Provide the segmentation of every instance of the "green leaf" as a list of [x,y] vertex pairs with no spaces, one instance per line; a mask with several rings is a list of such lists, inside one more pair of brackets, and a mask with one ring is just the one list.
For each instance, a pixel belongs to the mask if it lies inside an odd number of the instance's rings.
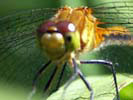
[[[122,87],[120,91],[120,100],[133,100],[133,81],[127,81],[129,82],[124,82],[126,83],[122,84]],[[123,87],[123,85],[124,85],[124,86]]]
[[[102,75],[100,76],[92,76],[86,77],[86,78],[91,84],[93,88],[95,96],[94,100],[113,100],[113,99],[115,96],[115,90],[113,86],[112,78],[111,77],[113,76],[107,75]],[[71,85],[65,90],[65,94],[63,94],[64,88],[64,86],[63,86],[56,92],[51,95],[47,100],[60,100],[62,99],[62,95],[64,96],[64,100],[89,100],[89,92],[84,84],[81,80],[82,79],[80,79],[73,81]],[[29,98],[30,91],[28,89],[24,88],[19,88],[21,87],[14,85],[15,86],[11,86],[5,87],[5,84],[0,83],[0,99],[5,100],[27,100],[28,96]],[[120,74],[117,75],[118,83],[119,87],[121,88],[120,91],[120,96],[121,100],[133,100],[133,95],[132,97],[133,92],[133,88],[132,75],[127,76]],[[39,99],[43,97],[39,95],[41,94],[36,94],[33,99],[34,100],[41,100]],[[126,86],[125,84],[126,82]]]
[[[86,78],[90,83],[91,84],[94,91],[94,100],[113,100],[115,96],[115,90],[113,86],[112,87],[113,83],[112,81],[112,84],[110,80],[112,80],[111,76],[109,75],[103,75],[99,76],[90,76]],[[71,83],[70,86],[65,90],[65,94],[63,94],[64,92],[63,93],[64,89],[64,86],[60,88],[57,92],[53,93],[54,94],[50,96],[47,100],[62,100],[60,99],[64,98],[64,100],[89,100],[89,92],[85,85],[84,84],[81,80],[82,79],[79,79]],[[129,77],[124,75],[118,74],[117,77],[118,81],[118,85],[122,84],[125,81],[130,81],[133,79]],[[133,89],[130,91],[133,92]],[[124,98],[123,100],[125,100]],[[131,98],[130,100],[132,100]]]

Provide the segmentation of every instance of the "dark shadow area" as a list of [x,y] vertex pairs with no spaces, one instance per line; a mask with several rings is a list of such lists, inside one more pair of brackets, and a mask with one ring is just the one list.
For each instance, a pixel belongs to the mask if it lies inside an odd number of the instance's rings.
[[133,69],[132,71],[133,67],[133,60],[132,62],[133,58],[133,46],[123,45],[111,45],[113,46],[108,46],[100,49],[99,54],[102,59],[105,59],[111,61],[118,66],[115,67],[117,72],[122,73],[126,73],[133,74]]

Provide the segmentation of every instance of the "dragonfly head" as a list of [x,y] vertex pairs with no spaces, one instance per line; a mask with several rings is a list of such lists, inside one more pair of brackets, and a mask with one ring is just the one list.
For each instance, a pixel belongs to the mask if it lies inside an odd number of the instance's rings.
[[80,37],[78,31],[76,31],[75,25],[70,22],[66,21],[61,21],[56,23],[52,21],[49,21],[45,22],[40,26],[38,30],[38,34],[36,35],[38,35],[41,47],[42,47],[47,55],[52,59],[57,59],[63,56],[67,52],[71,52],[79,49],[80,47]]

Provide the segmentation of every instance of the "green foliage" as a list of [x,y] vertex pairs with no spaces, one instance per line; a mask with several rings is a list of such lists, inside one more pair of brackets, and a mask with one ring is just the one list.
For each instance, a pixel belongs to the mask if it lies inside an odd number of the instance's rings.
[[[114,88],[112,79],[110,75],[101,75],[99,76],[90,76],[85,78],[91,83],[91,84],[93,88],[95,96],[95,100],[113,100],[113,99],[115,96],[115,90]],[[63,86],[56,92],[51,95],[47,100],[62,100],[60,99],[64,98],[64,100],[88,100],[89,98],[89,92],[84,84],[81,80],[82,79],[78,79],[71,83],[69,87],[65,90],[65,94],[63,94],[64,88],[64,86]],[[18,86],[17,85],[5,87],[4,83],[2,84],[1,82],[0,87],[0,99],[5,100],[26,100],[28,97],[30,93],[30,91],[29,90],[25,88],[21,88]],[[121,100],[132,100],[133,98],[132,94],[133,92],[133,83],[131,83],[132,80],[133,79],[126,76],[119,74],[117,74],[117,77],[119,86],[122,86],[120,91],[120,96]],[[40,93],[34,96],[33,100],[40,100],[42,97]],[[126,86],[123,87],[123,85],[124,85]],[[130,84],[127,84],[128,83]]]
[[[94,100],[113,100],[115,97],[115,91],[112,79],[110,75],[104,75],[102,76],[89,76],[86,78],[91,84],[93,88],[95,96],[94,95]],[[62,87],[55,93],[48,98],[48,100],[62,100],[60,99],[64,98],[64,100],[89,100],[89,93],[86,87],[82,81],[80,80],[82,79],[79,79],[71,83],[70,86],[65,90],[65,94],[63,96],[64,87]],[[118,81],[118,85],[120,85],[124,82],[126,81],[130,81],[133,79],[126,76],[119,74],[117,76]],[[126,93],[132,93],[133,91],[132,86],[128,87],[129,90],[126,91]],[[120,98],[122,98],[123,95],[125,96],[127,95],[125,93],[123,94],[121,92],[122,92],[121,90],[120,92],[121,95],[120,94]],[[130,99],[130,100],[131,100],[133,99],[133,97],[130,97]],[[129,99],[123,99],[121,100],[129,100]]]
[[[127,82],[126,82],[123,84],[124,86],[121,87],[120,94],[120,100],[133,100],[133,94],[132,96],[133,92],[133,81],[129,82],[131,81]],[[126,84],[127,85],[125,85],[125,84]]]

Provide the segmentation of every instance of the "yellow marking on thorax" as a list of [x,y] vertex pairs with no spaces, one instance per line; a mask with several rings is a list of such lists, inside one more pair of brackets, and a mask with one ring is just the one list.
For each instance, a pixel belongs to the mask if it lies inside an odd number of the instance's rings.
[[95,30],[94,28],[96,20],[96,18],[94,18],[91,14],[92,10],[89,8],[76,8],[72,9],[74,8],[64,7],[66,8],[61,8],[61,10],[59,10],[57,14],[54,18],[55,22],[58,22],[63,20],[67,20],[73,23],[76,27],[77,31],[79,31],[80,35],[81,49],[80,51],[82,51],[87,48],[92,49],[94,47],[93,44],[95,35],[94,30]]
[[76,27],[77,31],[79,31],[80,35],[80,41],[81,47],[80,45],[81,49],[80,52],[87,51],[91,50],[99,46],[104,40],[105,39],[103,35],[118,34],[129,34],[128,30],[125,28],[121,26],[115,26],[107,28],[102,28],[97,26],[100,24],[106,24],[103,22],[101,22],[96,18],[92,15],[92,9],[90,8],[85,7],[77,8],[63,7],[65,8],[61,8],[53,19],[55,22],[64,21],[62,20],[67,20],[73,23]]

